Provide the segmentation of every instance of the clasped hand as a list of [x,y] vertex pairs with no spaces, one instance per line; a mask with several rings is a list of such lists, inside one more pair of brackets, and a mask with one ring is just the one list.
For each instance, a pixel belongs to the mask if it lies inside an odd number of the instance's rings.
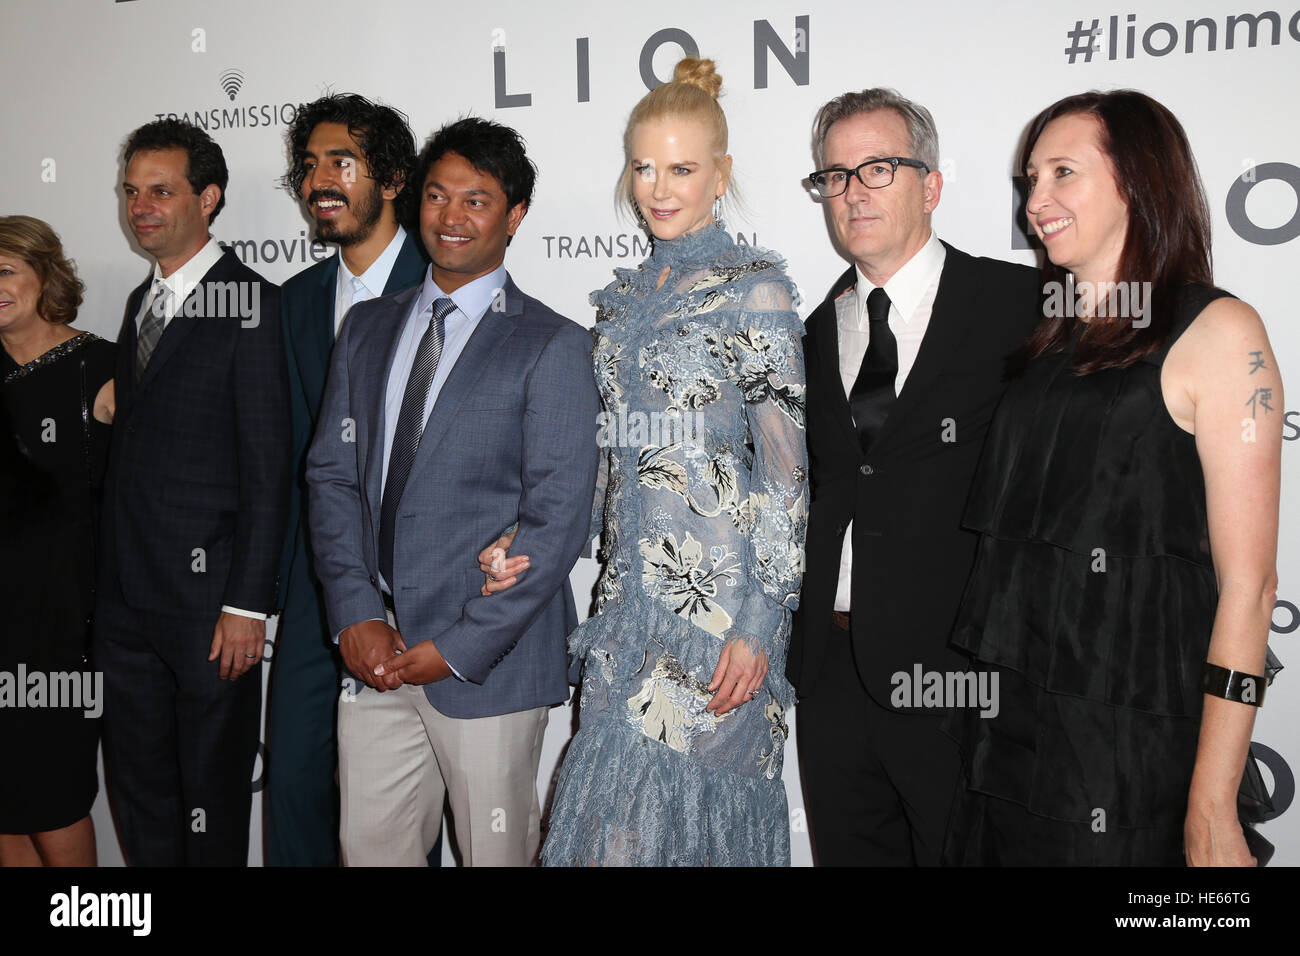
[[405,683],[420,685],[435,682],[451,675],[451,669],[432,641],[424,641],[409,650],[398,631],[383,621],[371,620],[359,622],[345,629],[340,636],[340,653],[348,670],[377,691],[393,690]]

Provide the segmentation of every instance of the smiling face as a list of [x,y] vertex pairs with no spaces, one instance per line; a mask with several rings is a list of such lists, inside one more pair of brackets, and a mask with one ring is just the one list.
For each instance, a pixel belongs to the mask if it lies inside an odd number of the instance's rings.
[[715,159],[711,131],[704,121],[690,118],[665,117],[644,122],[637,126],[632,139],[632,191],[634,200],[654,236],[662,240],[670,240],[713,222],[713,203],[726,192],[731,166],[731,156]]
[[398,191],[391,187],[382,187],[372,178],[361,148],[343,123],[321,122],[312,129],[303,158],[304,174],[301,187],[301,195],[316,224],[318,241],[335,243],[344,247],[356,245],[368,239],[385,213],[385,201],[392,203]]
[[29,263],[14,254],[0,249],[0,331],[16,333],[24,332],[40,320],[38,306],[42,289],[42,280]]
[[[838,241],[870,280],[880,286],[924,246],[930,235],[930,215],[939,202],[943,178],[939,172],[899,166],[890,185],[869,190],[854,176],[849,177],[846,192],[828,200]],[[823,165],[851,170],[867,161],[891,157],[915,158],[907,125],[902,116],[893,109],[881,109],[847,116],[835,122],[826,134]]]
[[492,175],[478,170],[460,154],[449,151],[433,164],[426,175],[421,195],[420,220],[421,235],[432,261],[433,279],[442,291],[448,293],[495,270],[504,260],[508,237],[513,236],[526,212],[525,201],[510,207],[501,183]]
[[196,194],[187,179],[188,155],[182,148],[137,152],[127,166],[123,187],[128,222],[141,248],[156,259],[164,276],[169,275],[195,255],[208,242],[208,222],[222,191],[212,183]]
[[1101,283],[1115,281],[1127,233],[1129,208],[1120,193],[1109,158],[1102,148],[1100,120],[1090,114],[1069,114],[1050,121],[1033,146],[1025,171],[1032,189],[1026,206],[1029,221],[1046,247],[1048,257],[1055,264],[1074,273],[1077,280]]

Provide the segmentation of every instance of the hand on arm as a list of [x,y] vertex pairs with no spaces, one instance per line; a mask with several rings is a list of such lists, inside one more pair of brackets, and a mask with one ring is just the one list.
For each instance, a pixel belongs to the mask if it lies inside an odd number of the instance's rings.
[[[509,550],[514,538],[514,529],[507,535],[502,535],[497,541],[483,549],[479,556],[480,570],[485,574],[485,582],[480,594],[487,596],[507,589],[517,582],[519,575],[531,565],[527,555],[509,556]],[[608,455],[603,448],[600,455],[588,534],[588,542],[599,536],[603,530],[604,506],[608,482],[609,464]],[[493,555],[496,549],[503,551],[502,555]]]
[[[1261,676],[1275,595],[1282,413],[1281,378],[1262,323],[1253,309],[1235,299],[1213,301],[1169,353],[1162,382],[1170,411],[1185,428],[1190,417],[1205,480],[1211,549],[1218,583],[1219,597],[1208,654],[1209,663]],[[1185,825],[1185,853],[1189,865],[1253,865],[1237,815],[1236,801],[1256,712],[1256,707],[1206,694]]]
[[484,597],[511,587],[518,579],[518,575],[529,567],[530,561],[527,555],[510,556],[509,551],[516,532],[512,530],[483,549],[478,556],[479,567],[485,576],[485,582],[480,591]]

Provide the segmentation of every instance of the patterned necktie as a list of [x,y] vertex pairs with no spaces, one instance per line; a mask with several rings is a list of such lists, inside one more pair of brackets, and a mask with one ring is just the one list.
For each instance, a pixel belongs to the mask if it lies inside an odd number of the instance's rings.
[[168,288],[162,280],[158,279],[154,283],[138,329],[135,371],[135,378],[137,382],[141,379],[151,357],[164,330],[164,316],[170,293]]
[[407,380],[392,444],[381,506],[379,546],[380,570],[389,587],[393,589],[393,559],[396,513],[417,452],[425,423],[424,409],[433,378],[437,369],[443,345],[446,318],[457,308],[449,297],[439,297],[432,304],[432,315],[428,327],[418,345],[411,372]]
[[891,303],[883,288],[874,288],[868,296],[869,344],[850,394],[850,406],[862,449],[867,452],[878,435],[896,398],[896,381],[898,370],[897,342],[888,322]]

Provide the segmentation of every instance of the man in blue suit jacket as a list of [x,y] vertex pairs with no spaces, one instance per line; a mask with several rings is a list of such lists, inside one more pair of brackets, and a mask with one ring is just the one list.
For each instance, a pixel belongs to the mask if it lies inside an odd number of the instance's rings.
[[287,132],[290,167],[283,181],[286,189],[302,200],[316,225],[316,242],[337,244],[339,254],[309,267],[286,282],[281,291],[283,331],[290,389],[295,477],[291,493],[289,528],[281,565],[284,601],[277,634],[269,700],[269,736],[266,763],[267,797],[267,860],[270,865],[331,866],[338,865],[338,817],[336,712],[342,665],[326,624],[321,585],[311,564],[306,515],[305,457],[318,414],[337,332],[350,305],[421,283],[427,265],[420,243],[401,225],[412,221],[415,189],[404,189],[416,164],[415,141],[403,114],[355,94],[330,94],[300,109]]
[[[422,865],[449,799],[463,859],[469,865],[527,865],[537,853],[540,814],[536,775],[548,708],[567,698],[565,637],[577,620],[568,574],[585,544],[597,468],[597,396],[591,367],[589,333],[518,289],[504,269],[505,249],[528,209],[536,173],[516,132],[488,121],[470,117],[442,128],[428,141],[417,164],[421,235],[433,263],[421,286],[353,307],[340,335],[308,460],[309,512],[317,572],[324,583],[328,618],[347,668],[364,685],[338,708],[342,853],[348,865]],[[481,598],[477,555],[516,522],[515,547],[532,557],[532,567],[504,594]]]

